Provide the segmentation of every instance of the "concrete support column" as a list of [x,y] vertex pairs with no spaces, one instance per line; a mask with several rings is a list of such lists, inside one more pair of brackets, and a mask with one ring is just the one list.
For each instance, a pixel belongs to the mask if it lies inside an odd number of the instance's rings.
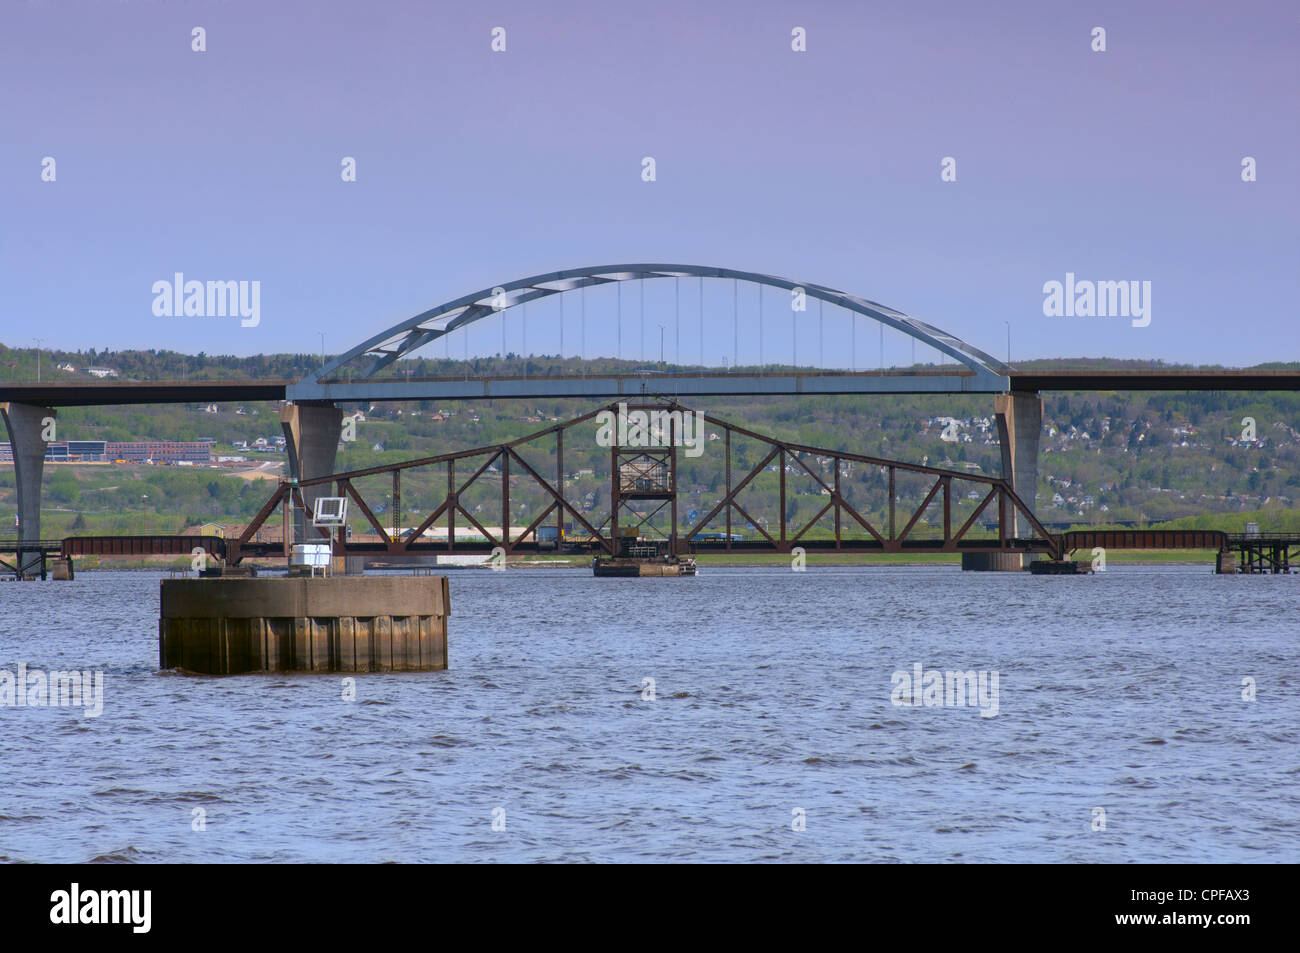
[[[47,447],[46,436],[53,437],[53,423],[57,412],[51,408],[12,402],[0,402],[0,413],[8,433],[13,455],[18,507],[18,538],[21,543],[38,541],[40,537],[40,506],[44,463]],[[24,553],[21,549],[17,555],[19,568],[40,567],[41,561],[40,553]]]
[[[1038,478],[1038,451],[1042,420],[1042,398],[1036,393],[1009,393],[995,396],[995,413],[1000,445],[1002,474],[1016,494],[1032,512],[1034,508]],[[981,571],[1011,571],[1025,568],[1026,557],[1018,554],[969,553],[962,556],[962,569]],[[1011,521],[1011,534],[1018,537],[1030,535],[1031,529],[1026,519],[1016,511]]]
[[[286,404],[281,410],[281,423],[286,442],[290,478],[298,480],[310,479],[334,473],[337,448],[342,432],[342,410],[331,403],[304,403]],[[316,497],[333,495],[333,487],[323,485],[318,487],[304,488],[302,494],[308,513],[295,512],[295,540],[301,542],[314,537],[308,535],[311,513]]]
[[[1042,425],[1043,401],[1037,393],[1026,394],[1012,393],[995,396],[995,414],[997,422],[1001,455],[1002,476],[1030,510],[1034,509],[1038,478],[1038,463],[1039,441]],[[1017,514],[1013,529],[1017,536],[1029,534],[1030,529],[1025,519]]]

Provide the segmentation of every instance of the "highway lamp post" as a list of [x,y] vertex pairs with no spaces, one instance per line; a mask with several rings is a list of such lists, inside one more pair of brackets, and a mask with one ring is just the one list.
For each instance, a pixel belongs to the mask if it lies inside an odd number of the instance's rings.
[[1008,367],[1011,363],[1011,330],[1009,321],[1004,321],[1007,332],[1007,361]]
[[43,343],[43,339],[36,338],[38,339],[34,339],[37,347],[37,382],[39,383],[41,379],[41,347]]

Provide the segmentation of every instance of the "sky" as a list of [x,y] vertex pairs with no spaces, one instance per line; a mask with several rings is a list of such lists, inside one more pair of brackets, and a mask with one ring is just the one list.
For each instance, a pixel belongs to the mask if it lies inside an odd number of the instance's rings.
[[[535,273],[620,262],[677,262],[742,269],[831,286],[915,315],[999,357],[1013,357],[1103,356],[1239,366],[1300,358],[1296,302],[1300,284],[1300,8],[1278,0],[1223,2],[706,2],[244,2],[240,0],[2,0],[0,21],[0,343],[68,349],[149,348],[243,354],[343,349],[443,301]],[[624,290],[635,356],[656,352],[662,323],[670,359],[698,360],[699,289]],[[154,282],[186,279],[259,282],[258,324],[245,328],[238,317],[156,315]],[[1045,316],[1045,282],[1076,280],[1150,282],[1149,325],[1121,316]],[[847,323],[818,336],[790,312],[788,294],[764,297],[769,356],[844,361]],[[707,361],[752,357],[758,301],[709,288]],[[509,328],[511,350],[558,351],[558,311],[541,307]],[[592,292],[581,348],[609,352],[613,298]],[[877,361],[874,325],[854,331],[855,365]],[[502,332],[480,330],[472,349],[500,350]],[[566,352],[580,347],[569,304]],[[343,157],[355,159],[356,181],[343,181]],[[505,29],[505,51],[492,50],[494,27]],[[943,181],[944,158],[955,159],[955,181]],[[1254,159],[1255,181],[1243,181],[1244,158]],[[643,178],[643,158],[654,158],[654,181]]]

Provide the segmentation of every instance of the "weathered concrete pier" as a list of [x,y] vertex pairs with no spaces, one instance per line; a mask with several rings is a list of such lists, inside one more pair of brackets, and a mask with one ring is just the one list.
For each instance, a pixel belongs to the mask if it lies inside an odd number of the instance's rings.
[[448,584],[446,576],[292,577],[265,578],[162,579],[158,650],[161,668],[211,675],[227,675],[272,672],[371,672],[444,670],[447,666],[447,617],[450,613]]

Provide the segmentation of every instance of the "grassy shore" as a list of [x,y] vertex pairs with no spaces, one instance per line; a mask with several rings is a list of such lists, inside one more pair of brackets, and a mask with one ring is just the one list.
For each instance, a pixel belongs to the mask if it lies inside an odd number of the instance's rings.
[[[960,554],[911,554],[902,556],[873,554],[809,554],[805,560],[810,570],[823,566],[848,567],[863,566],[960,566]],[[1189,565],[1214,566],[1214,555],[1210,550],[1107,550],[1107,565]],[[75,562],[76,572],[103,570],[190,570],[190,557],[96,557],[78,557]],[[792,557],[782,554],[710,554],[697,556],[697,564],[702,567],[765,567],[788,568]],[[547,555],[539,557],[510,558],[508,565],[512,568],[562,568],[589,569],[592,557],[585,555]],[[246,560],[251,564],[273,569],[283,569],[283,559],[270,560]],[[1080,552],[1073,557],[1080,562],[1091,561],[1088,553]],[[437,567],[441,569],[480,569],[485,567]]]

